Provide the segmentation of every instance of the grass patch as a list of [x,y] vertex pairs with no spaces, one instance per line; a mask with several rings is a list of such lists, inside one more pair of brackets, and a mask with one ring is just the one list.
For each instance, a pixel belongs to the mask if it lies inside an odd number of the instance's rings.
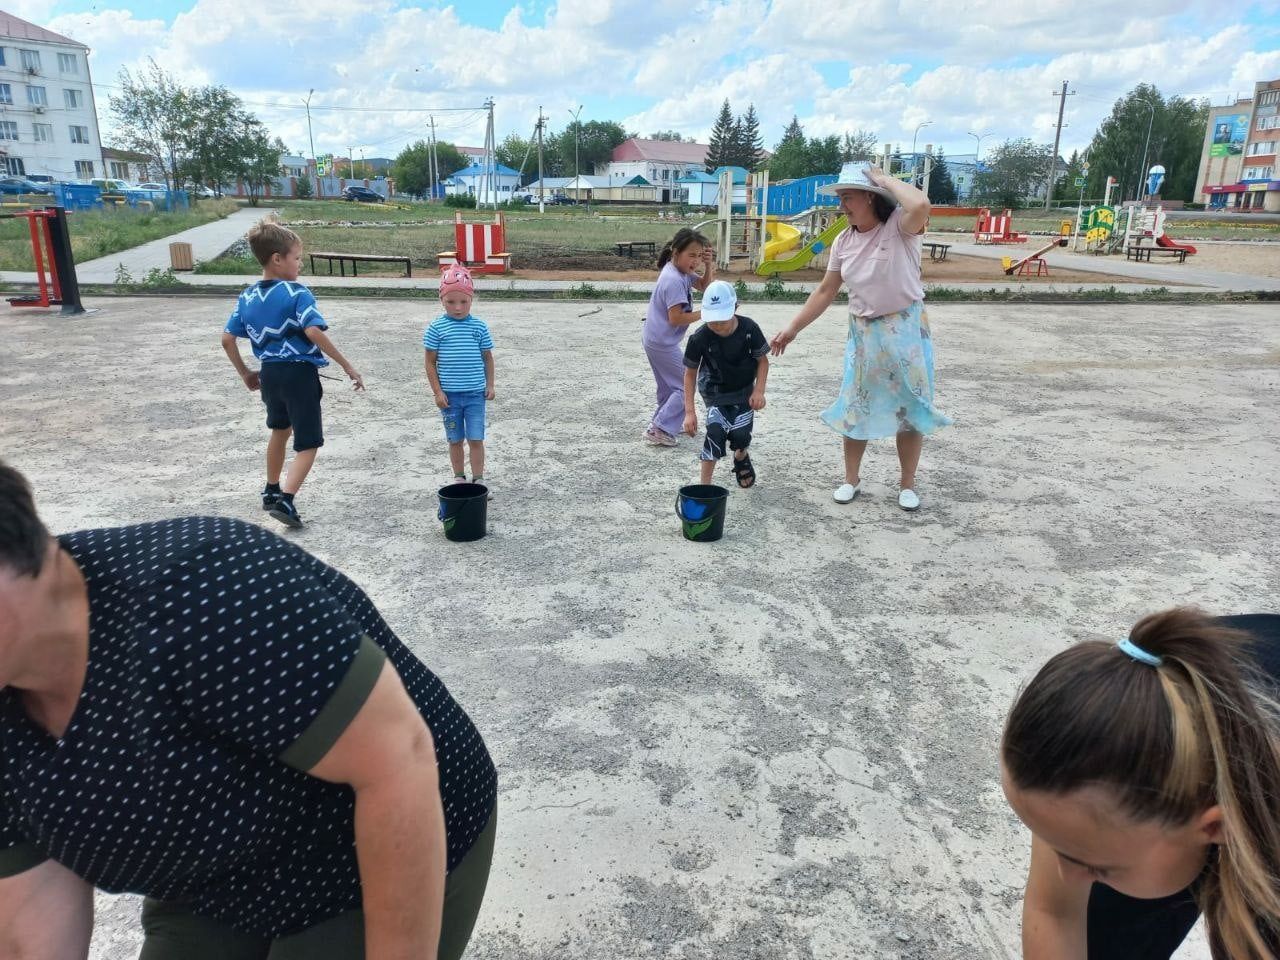
[[[72,212],[67,218],[75,261],[81,263],[117,252],[225,217],[240,207],[233,199],[202,200],[191,209],[177,212],[143,211],[127,208]],[[34,271],[29,229],[26,220],[0,220],[0,270],[19,271]]]

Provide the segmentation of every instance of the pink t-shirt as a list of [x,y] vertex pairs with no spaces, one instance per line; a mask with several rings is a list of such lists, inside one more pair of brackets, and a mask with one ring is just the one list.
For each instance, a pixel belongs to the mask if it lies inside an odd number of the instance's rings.
[[921,274],[922,234],[907,234],[902,231],[903,210],[898,206],[887,221],[868,231],[861,232],[850,227],[841,232],[832,246],[827,270],[839,272],[848,292],[852,313],[859,317],[870,318],[898,312],[925,297]]

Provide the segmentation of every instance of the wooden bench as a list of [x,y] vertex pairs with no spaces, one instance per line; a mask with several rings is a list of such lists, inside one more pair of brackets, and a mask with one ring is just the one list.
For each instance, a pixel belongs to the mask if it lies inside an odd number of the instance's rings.
[[922,245],[929,250],[930,259],[938,262],[945,261],[951,244],[927,242]]
[[315,263],[317,258],[328,263],[328,275],[332,275],[332,266],[335,261],[339,263],[340,269],[340,275],[345,277],[345,264],[350,262],[353,270],[352,277],[358,276],[357,262],[386,263],[400,263],[404,265],[406,277],[411,277],[411,258],[407,256],[395,255],[373,255],[346,253],[324,252],[309,253],[312,274],[316,273]]
[[637,249],[648,252],[650,256],[656,257],[656,242],[652,241],[621,241],[614,244],[617,255],[621,256],[624,254],[629,257],[633,257]]
[[1136,244],[1126,246],[1126,258],[1138,262],[1150,262],[1153,254],[1176,257],[1179,263],[1184,263],[1187,255],[1187,250]]

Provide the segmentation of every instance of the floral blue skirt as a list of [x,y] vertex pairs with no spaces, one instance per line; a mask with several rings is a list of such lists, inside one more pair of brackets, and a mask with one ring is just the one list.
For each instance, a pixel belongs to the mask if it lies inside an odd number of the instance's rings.
[[822,420],[834,430],[851,439],[866,440],[888,437],[911,431],[928,434],[953,422],[934,406],[934,381],[933,352],[929,324],[922,302],[917,301],[902,311],[870,319],[851,316],[843,379],[839,395],[833,404],[821,414]]

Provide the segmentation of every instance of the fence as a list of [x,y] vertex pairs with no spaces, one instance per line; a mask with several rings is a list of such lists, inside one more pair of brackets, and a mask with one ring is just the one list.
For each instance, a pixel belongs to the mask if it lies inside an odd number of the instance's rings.
[[[362,179],[351,179],[327,176],[311,178],[312,188],[311,199],[339,199],[347,186],[361,186],[373,190],[385,199],[389,199],[389,186],[386,178]],[[297,184],[301,177],[275,177],[257,194],[261,198],[293,199],[297,196]],[[249,191],[244,183],[237,181],[234,186],[224,191],[227,196],[245,198],[249,196]]]

